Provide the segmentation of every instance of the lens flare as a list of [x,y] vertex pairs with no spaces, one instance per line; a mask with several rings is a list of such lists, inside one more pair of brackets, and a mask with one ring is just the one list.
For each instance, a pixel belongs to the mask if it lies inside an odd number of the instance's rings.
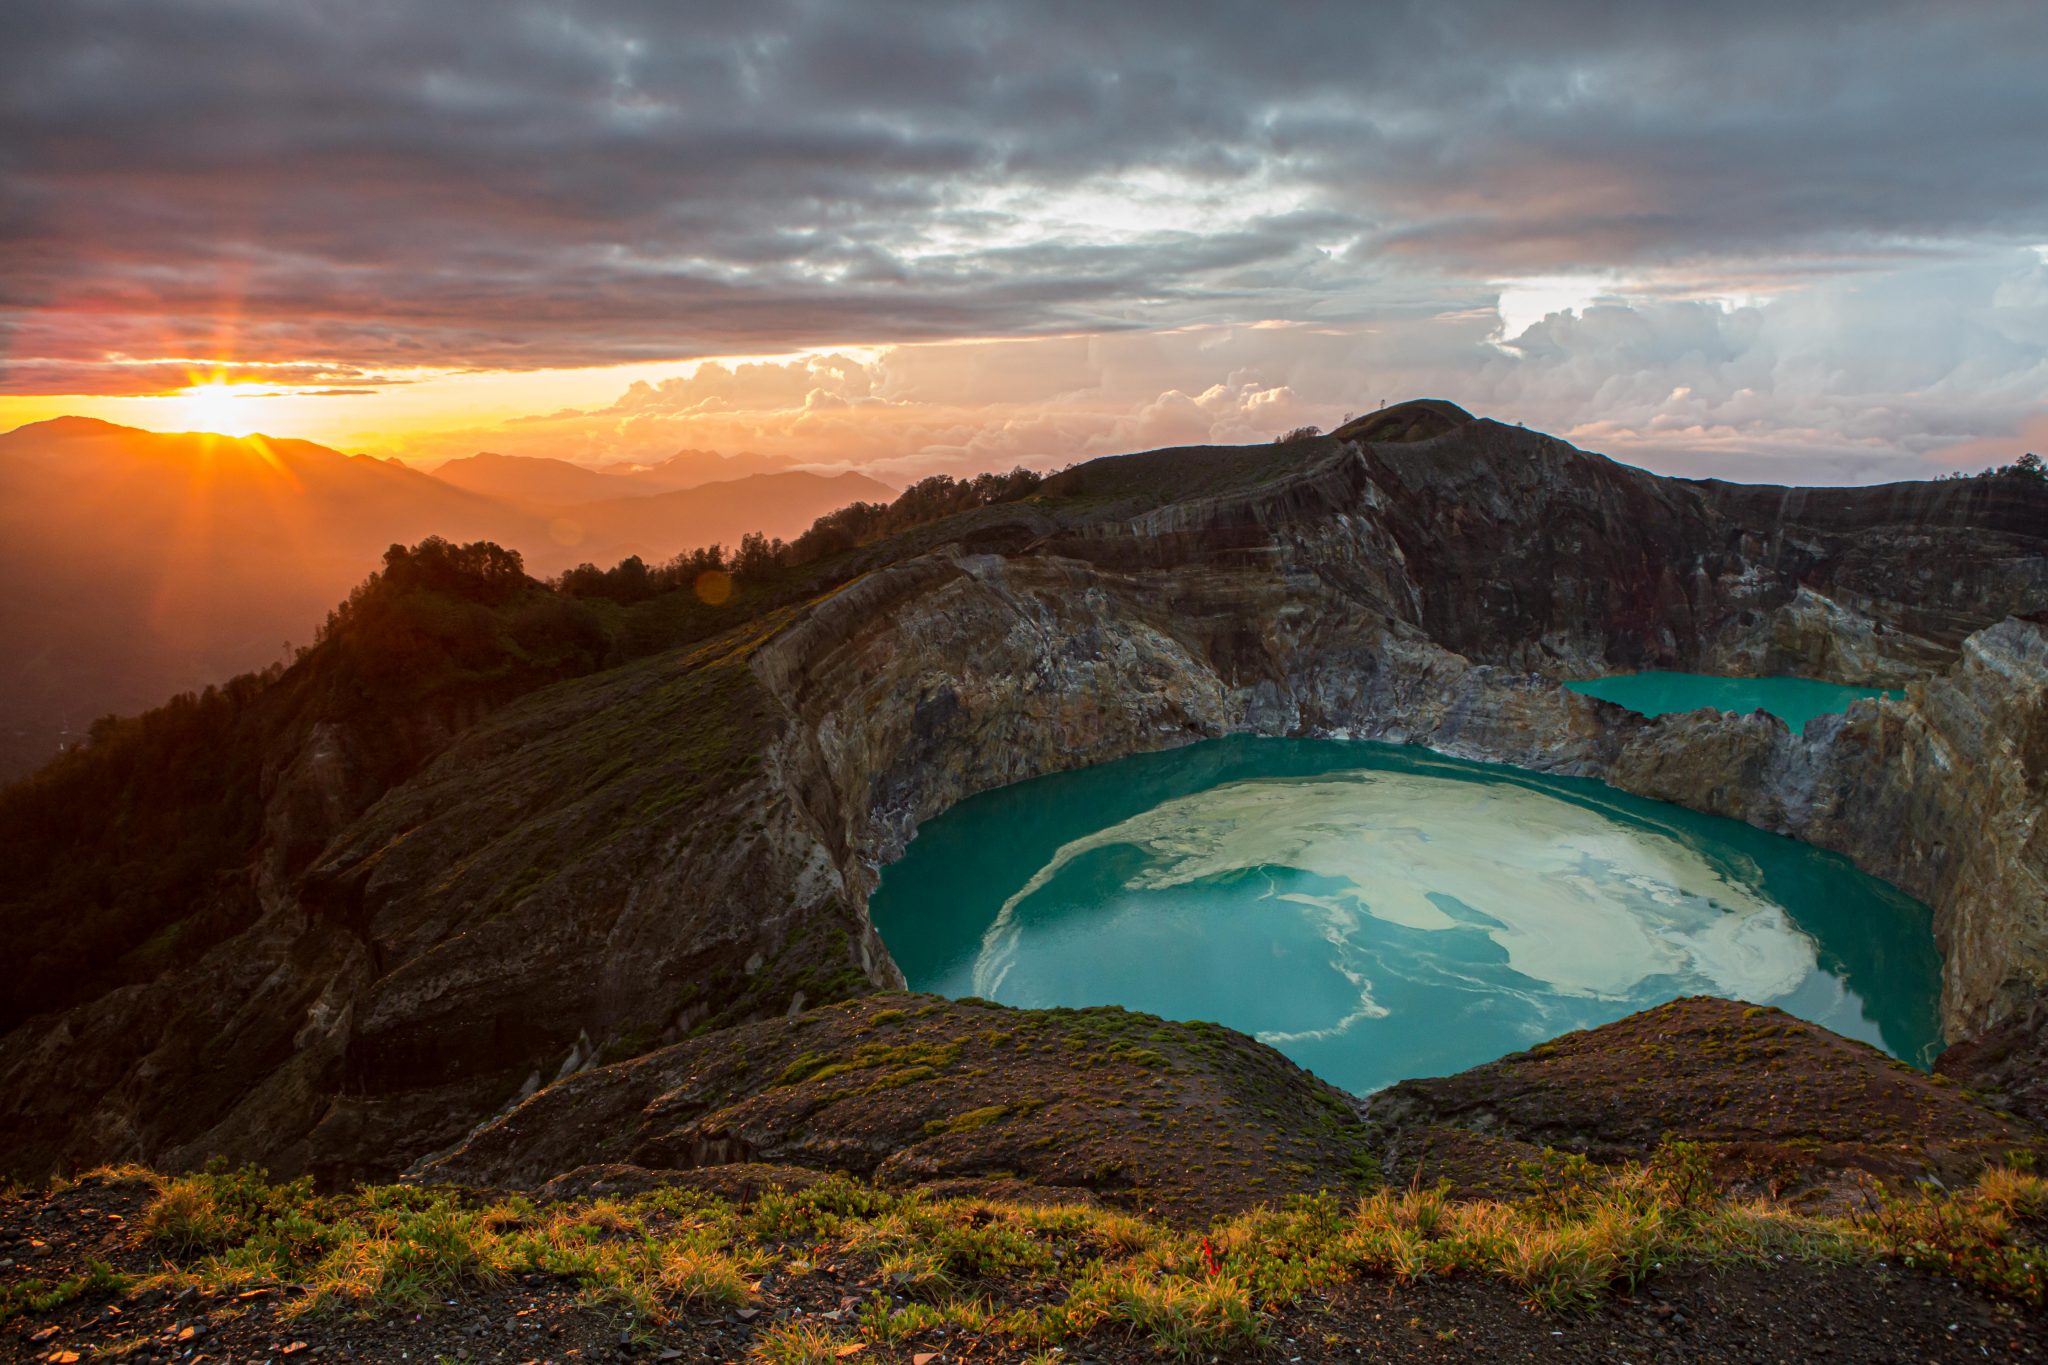
[[693,585],[696,596],[706,604],[715,606],[723,604],[730,598],[732,591],[732,581],[729,575],[719,570],[708,570],[698,575]]

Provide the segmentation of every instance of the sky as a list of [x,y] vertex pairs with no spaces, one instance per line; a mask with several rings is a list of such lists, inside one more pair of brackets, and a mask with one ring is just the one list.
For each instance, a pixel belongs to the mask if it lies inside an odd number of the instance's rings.
[[884,3],[862,0],[20,0],[0,8],[0,429],[68,411],[160,429],[259,430],[428,462],[488,449],[600,463],[659,459],[679,449],[753,450],[900,479],[1199,441],[1248,441],[1426,394],[1666,472],[1782,482],[1869,482],[2002,462],[2048,445],[2048,12],[2040,0],[1300,3]]

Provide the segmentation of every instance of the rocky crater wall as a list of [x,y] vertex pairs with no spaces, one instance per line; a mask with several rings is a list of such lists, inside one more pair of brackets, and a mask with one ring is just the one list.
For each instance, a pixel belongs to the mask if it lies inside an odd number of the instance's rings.
[[[2040,496],[1977,481],[1868,490],[1768,490],[1664,480],[1523,432],[1480,422],[1436,440],[1390,448],[1342,446],[1301,474],[1241,493],[1188,499],[1074,531],[1029,524],[1022,554],[945,552],[893,568],[824,603],[761,651],[754,666],[814,745],[838,812],[833,844],[851,895],[860,900],[922,822],[968,794],[1032,776],[1225,733],[1377,738],[1576,776],[1748,822],[1839,851],[1933,904],[1945,962],[1945,1023],[1952,1039],[1980,1032],[2040,991],[2048,973],[2048,855],[2038,834],[2048,739],[2042,621],[2011,616],[2048,603]],[[1559,689],[1557,680],[1642,666],[1747,674],[1792,671],[1852,682],[1910,685],[1905,700],[1864,703],[1797,736],[1769,717],[1701,714],[1650,721]]]
[[[1904,700],[1865,703],[1798,736],[1770,717],[1701,713],[1652,721],[1561,689],[1556,675],[1470,661],[1382,607],[1404,600],[1404,584],[1362,566],[1392,564],[1367,524],[1341,517],[1276,530],[1262,554],[1240,546],[1190,562],[1112,569],[1049,552],[1019,557],[956,555],[905,565],[814,611],[757,655],[755,669],[786,704],[835,798],[834,848],[851,898],[864,902],[878,867],[898,856],[918,825],[965,796],[1024,778],[1227,733],[1388,739],[1548,772],[1599,778],[1625,790],[1745,821],[1836,850],[1931,902],[1945,959],[1945,1023],[1952,1038],[1979,1031],[2040,990],[2048,960],[2048,843],[2038,837],[2048,720],[2048,656],[2040,623],[2012,618],[1966,639],[1950,669],[1912,684]],[[1582,669],[1596,657],[1582,637],[1554,641]],[[1808,612],[1815,595],[1800,588],[1784,594],[1784,614]]]
[[[0,1040],[0,1147],[17,1173],[124,1158],[185,1165],[215,1154],[339,1178],[393,1173],[443,1150],[546,1084],[688,1037],[901,983],[864,910],[878,872],[929,818],[971,793],[1032,776],[1233,732],[1373,737],[1610,783],[1835,847],[1935,904],[1951,1038],[1997,1024],[2038,991],[2048,969],[2039,814],[2048,755],[2048,651],[2036,613],[2048,599],[2048,493],[1959,483],[1892,490],[1756,490],[1661,479],[1513,428],[1471,421],[1428,440],[1381,446],[1326,439],[1280,450],[1160,452],[1089,464],[1050,482],[1045,500],[994,511],[925,551],[878,549],[870,571],[815,600],[700,647],[542,691],[496,713],[353,817],[292,877],[260,863],[257,920],[194,967],[25,1024]],[[1851,682],[1910,683],[1909,695],[1791,735],[1769,718],[1698,714],[1653,722],[1560,688],[1566,678],[1646,667],[1809,673]],[[284,764],[274,803],[311,810]],[[310,816],[278,821],[303,843]]]

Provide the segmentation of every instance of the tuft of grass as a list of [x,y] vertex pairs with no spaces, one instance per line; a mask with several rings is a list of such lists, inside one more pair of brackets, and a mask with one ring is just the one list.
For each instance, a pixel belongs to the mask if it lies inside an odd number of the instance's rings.
[[1157,1351],[1183,1360],[1232,1351],[1255,1351],[1267,1345],[1267,1333],[1254,1303],[1250,1278],[1229,1272],[1205,1278],[1149,1275],[1143,1267],[1129,1265],[1115,1269],[1101,1268],[1085,1274],[1053,1321],[1071,1333],[1082,1334],[1105,1325],[1120,1325],[1146,1338]]
[[903,1247],[881,1256],[875,1270],[883,1281],[902,1293],[933,1301],[947,1297],[959,1287],[960,1281],[951,1271],[946,1257],[930,1248]]
[[925,1136],[937,1136],[977,1131],[1009,1115],[1013,1110],[1008,1104],[996,1104],[962,1112],[948,1119],[927,1121],[922,1129]]
[[29,1278],[0,1285],[0,1325],[18,1315],[48,1312],[77,1300],[87,1298],[117,1298],[126,1293],[133,1282],[132,1278],[115,1271],[103,1260],[89,1257],[84,1273],[58,1281]]
[[147,1241],[175,1256],[220,1249],[248,1240],[278,1218],[315,1205],[310,1179],[273,1185],[261,1168],[245,1167],[231,1172],[218,1164],[201,1173],[157,1178],[156,1194],[144,1212],[141,1227]]
[[1977,1184],[1977,1193],[1983,1199],[1997,1206],[2010,1218],[2022,1221],[2048,1220],[2048,1178],[2028,1171],[2005,1168],[1995,1168],[1985,1172]]
[[769,1328],[755,1336],[748,1358],[769,1365],[836,1365],[848,1346],[858,1346],[855,1342],[816,1325],[799,1322],[787,1322]]
[[778,1075],[777,1085],[794,1085],[809,1081],[824,1081],[864,1071],[879,1069],[888,1070],[902,1083],[901,1078],[924,1079],[952,1065],[958,1058],[961,1048],[959,1043],[936,1043],[911,1042],[895,1045],[874,1043],[858,1045],[851,1055],[808,1052],[801,1055]]
[[145,1210],[141,1228],[150,1240],[173,1255],[186,1255],[196,1251],[226,1246],[235,1238],[236,1224],[221,1207],[210,1185],[190,1178],[174,1178],[166,1182],[158,1195]]
[[752,1292],[746,1275],[736,1259],[713,1249],[698,1247],[673,1248],[654,1242],[650,1244],[656,1258],[652,1278],[669,1303],[692,1306],[742,1306],[752,1298]]
[[1503,1237],[1496,1253],[1498,1265],[1507,1278],[1525,1291],[1527,1305],[1540,1311],[1551,1312],[1595,1307],[1607,1286],[1618,1277],[1612,1259],[1583,1228],[1526,1227]]
[[944,1324],[946,1315],[933,1305],[919,1302],[898,1307],[885,1295],[876,1293],[862,1303],[856,1314],[855,1323],[863,1338],[884,1345],[898,1345],[919,1333]]
[[504,1234],[495,1231],[481,1211],[463,1209],[450,1201],[424,1209],[377,1216],[334,1249],[313,1269],[313,1293],[304,1302],[308,1308],[336,1307],[419,1308],[453,1293],[485,1288],[504,1280],[510,1271]]

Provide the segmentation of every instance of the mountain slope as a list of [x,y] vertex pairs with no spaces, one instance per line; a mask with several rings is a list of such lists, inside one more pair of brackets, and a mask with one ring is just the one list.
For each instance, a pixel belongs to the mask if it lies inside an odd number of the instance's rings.
[[387,462],[348,456],[308,442],[150,433],[82,419],[59,419],[0,435],[0,569],[14,587],[0,604],[0,634],[11,646],[0,668],[0,730],[31,733],[22,745],[40,763],[51,753],[59,726],[78,736],[90,721],[110,711],[129,712],[279,659],[287,642],[306,644],[315,625],[389,544],[435,534],[513,544],[546,542],[546,521]]
[[658,491],[626,478],[558,459],[480,452],[474,455],[447,461],[429,471],[435,479],[468,491],[511,502],[555,506]]
[[791,472],[794,459],[743,452],[728,456],[712,450],[685,449],[657,462],[594,467],[548,457],[509,455],[487,452],[446,461],[429,471],[438,479],[473,492],[513,502],[555,507],[634,496],[687,491],[707,484],[731,482],[757,475]]
[[804,472],[751,475],[735,480],[702,484],[683,491],[632,496],[557,508],[553,516],[592,542],[617,552],[612,557],[632,553],[651,561],[668,557],[684,546],[737,542],[734,527],[792,540],[821,515],[856,502],[887,502],[896,490],[856,472],[827,476]]
[[[535,574],[555,573],[587,560],[609,563],[636,552],[653,563],[712,541],[733,545],[750,530],[788,538],[845,501],[888,496],[887,488],[860,477],[784,473],[693,490],[583,503],[568,511],[555,501],[506,501],[403,466],[296,440],[146,432],[89,419],[62,418],[0,434],[0,570],[12,585],[0,608],[0,780],[38,766],[105,713],[130,713],[270,663],[306,642],[325,614],[391,546],[437,535],[456,541],[488,540],[519,551]],[[635,484],[563,465],[549,473],[555,493],[585,498]]]
[[796,462],[792,457],[743,451],[727,455],[711,449],[682,449],[661,460],[645,464],[609,466],[604,472],[630,481],[648,491],[677,492],[709,483],[729,481],[754,475],[787,472]]

